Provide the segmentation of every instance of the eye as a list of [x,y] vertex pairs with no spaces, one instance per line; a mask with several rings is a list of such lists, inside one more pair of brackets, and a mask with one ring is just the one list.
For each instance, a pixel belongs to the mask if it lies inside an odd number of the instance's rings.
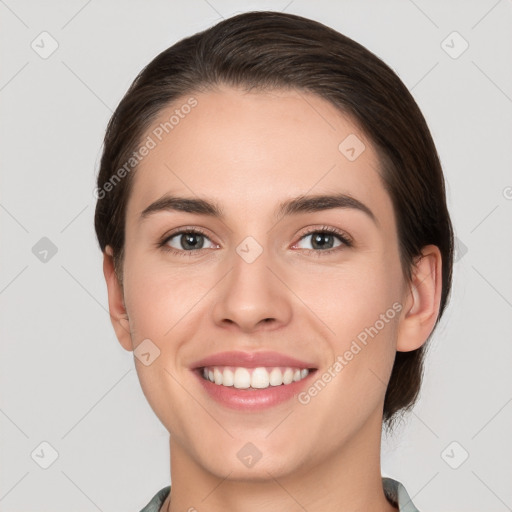
[[[158,245],[162,250],[181,256],[191,256],[203,249],[218,248],[218,245],[214,244],[205,233],[197,228],[184,228],[179,231],[173,233],[165,237]],[[308,232],[302,235],[299,241],[293,248],[303,249],[319,255],[319,253],[329,253],[337,251],[342,246],[350,247],[353,245],[350,237],[341,231],[331,227],[325,226]],[[307,247],[300,247],[299,243],[310,238],[311,249]]]
[[[352,243],[348,236],[342,232],[334,228],[328,227],[323,227],[323,228],[312,230],[302,236],[299,242],[310,238],[310,242],[311,248],[305,247],[299,247],[309,251],[320,252],[330,252],[335,250],[339,247],[344,245],[348,247],[352,247]],[[336,245],[336,238],[338,242]]]
[[[186,229],[176,232],[165,238],[159,245],[165,250],[182,255],[187,252],[194,252],[206,248],[213,248],[217,246],[201,231],[197,229]],[[205,247],[205,239],[211,244],[211,247]]]

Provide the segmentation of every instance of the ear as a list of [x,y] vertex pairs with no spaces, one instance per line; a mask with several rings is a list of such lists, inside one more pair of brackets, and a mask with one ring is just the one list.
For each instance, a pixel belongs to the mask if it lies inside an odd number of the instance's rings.
[[413,268],[411,281],[408,285],[406,294],[404,312],[400,322],[396,350],[406,352],[420,348],[427,340],[433,329],[439,312],[442,287],[442,258],[439,248],[434,245],[428,245],[423,248],[421,256],[417,259]]
[[107,246],[103,255],[103,270],[108,292],[108,298],[110,317],[115,333],[120,343],[125,350],[129,351],[133,351],[129,321],[124,302],[122,286],[115,271],[112,248]]

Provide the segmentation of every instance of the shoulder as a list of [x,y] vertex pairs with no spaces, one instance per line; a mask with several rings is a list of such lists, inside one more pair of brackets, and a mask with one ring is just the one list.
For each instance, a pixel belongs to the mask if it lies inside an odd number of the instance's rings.
[[151,500],[140,512],[159,512],[162,505],[166,499],[170,492],[171,486],[167,486],[160,490],[155,495]]

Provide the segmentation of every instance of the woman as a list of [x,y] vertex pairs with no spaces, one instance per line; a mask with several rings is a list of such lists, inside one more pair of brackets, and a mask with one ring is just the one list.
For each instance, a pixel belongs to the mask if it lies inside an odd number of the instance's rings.
[[394,72],[367,49],[326,26],[298,16],[273,12],[253,12],[234,16],[165,50],[140,72],[108,124],[98,181],[95,227],[102,252],[112,323],[121,346],[133,352],[141,387],[152,408],[170,434],[171,486],[161,489],[142,511],[217,510],[273,511],[417,510],[400,482],[380,477],[380,431],[415,403],[420,387],[424,348],[446,306],[451,284],[453,239],[440,162],[426,122],[409,92]]

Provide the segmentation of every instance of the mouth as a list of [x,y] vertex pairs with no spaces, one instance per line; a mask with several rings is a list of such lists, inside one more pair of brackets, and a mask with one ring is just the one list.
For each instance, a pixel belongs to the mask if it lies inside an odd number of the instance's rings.
[[198,368],[199,373],[206,380],[219,386],[232,387],[241,390],[245,390],[266,389],[270,387],[283,386],[289,385],[293,382],[301,381],[309,375],[310,371],[315,371],[315,368],[271,367],[259,367],[253,368],[226,366],[211,366],[207,367]]
[[213,355],[196,362],[190,368],[196,376],[206,394],[218,404],[228,408],[246,411],[256,411],[290,401],[311,382],[312,375],[318,370],[313,364],[274,352],[225,352]]

